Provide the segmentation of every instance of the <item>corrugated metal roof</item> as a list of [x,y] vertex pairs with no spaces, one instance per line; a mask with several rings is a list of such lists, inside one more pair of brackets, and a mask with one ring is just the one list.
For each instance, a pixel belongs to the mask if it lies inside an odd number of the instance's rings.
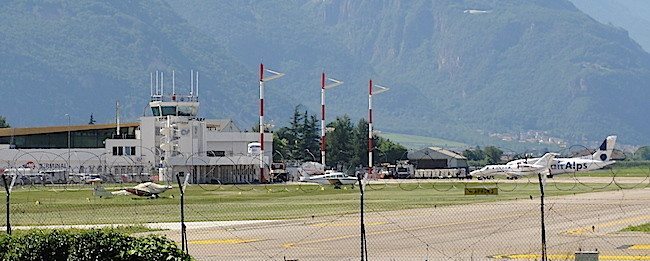
[[448,150],[438,147],[427,147],[430,149],[438,152],[450,157],[458,159],[465,159],[467,158],[463,156],[452,151]]
[[[55,133],[74,131],[96,130],[107,129],[112,129],[117,127],[117,125],[113,123],[114,124],[104,124],[82,125],[75,125],[67,126],[69,125],[59,126],[31,127],[25,128],[0,128],[0,137],[5,137],[40,134]],[[123,128],[128,127],[139,127],[140,124],[137,122],[133,122],[129,123],[122,123],[119,125]]]
[[428,147],[417,150],[408,153],[408,159],[410,159],[431,158],[433,154],[434,155],[439,155],[436,157],[440,157],[451,158],[461,160],[465,160],[467,159],[463,156],[458,154],[452,151],[448,150],[438,147]]

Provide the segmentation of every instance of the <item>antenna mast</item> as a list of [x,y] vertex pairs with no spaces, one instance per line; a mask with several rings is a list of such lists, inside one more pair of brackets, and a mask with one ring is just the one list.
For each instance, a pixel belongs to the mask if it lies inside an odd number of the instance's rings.
[[120,136],[120,120],[119,105],[119,101],[116,101],[116,130],[117,136]]

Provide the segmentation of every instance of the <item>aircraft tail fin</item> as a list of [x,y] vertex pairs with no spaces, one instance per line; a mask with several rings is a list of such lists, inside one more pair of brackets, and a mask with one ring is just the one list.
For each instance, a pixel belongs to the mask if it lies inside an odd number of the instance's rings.
[[554,158],[559,154],[556,153],[546,153],[533,164],[538,165],[544,166],[548,168],[550,168]]
[[600,146],[596,152],[592,155],[592,159],[597,160],[606,161],[610,161],[611,156],[616,142],[617,136],[612,135],[607,137]]

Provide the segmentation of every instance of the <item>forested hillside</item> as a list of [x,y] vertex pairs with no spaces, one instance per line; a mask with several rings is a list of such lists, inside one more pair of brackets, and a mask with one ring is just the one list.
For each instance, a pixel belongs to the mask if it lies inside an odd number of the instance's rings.
[[610,24],[624,29],[629,31],[630,37],[639,43],[646,51],[650,51],[650,1],[642,0],[571,0],[579,9],[595,19],[605,24]]
[[45,2],[8,1],[0,11],[0,73],[0,94],[5,100],[1,114],[13,126],[66,124],[66,112],[72,115],[73,123],[85,124],[92,112],[99,123],[113,120],[115,100],[120,100],[124,117],[131,120],[142,114],[149,92],[149,73],[156,69],[167,71],[167,87],[171,70],[177,69],[177,86],[187,87],[189,69],[201,71],[201,117],[234,118],[245,129],[257,122],[257,66],[261,62],[287,75],[267,85],[267,119],[279,126],[288,124],[294,106],[302,104],[316,113],[320,106],[319,75],[322,70],[346,83],[327,92],[328,122],[343,114],[349,114],[354,122],[366,115],[368,78],[389,87],[391,91],[375,96],[375,127],[388,132],[433,136],[473,144],[493,143],[490,132],[513,133],[529,130],[548,131],[550,136],[565,138],[571,143],[600,140],[608,134],[619,134],[621,143],[650,144],[650,117],[646,109],[650,96],[650,56],[619,27],[602,24],[583,13],[567,0],[500,1],[452,0],[377,1],[373,0],[280,1],[262,0],[222,1],[156,1],[138,2],[49,1]]
[[421,134],[472,142],[486,141],[487,133],[531,130],[547,130],[551,135],[575,141],[600,139],[608,134],[617,133],[627,142],[650,142],[647,131],[650,126],[650,117],[645,109],[650,93],[647,83],[650,79],[650,56],[620,28],[601,24],[583,13],[566,0],[511,1],[455,1],[449,0],[395,1],[334,0],[330,1],[186,1],[170,1],[175,9],[192,24],[211,35],[247,64],[252,64],[262,57],[293,75],[287,86],[288,94],[314,110],[318,105],[318,73],[322,67],[347,81],[346,86],[330,92],[331,111],[349,113],[354,117],[364,117],[365,83],[371,77],[393,89],[377,98],[377,128],[402,133]]
[[0,73],[0,95],[5,101],[1,112],[13,126],[31,126],[67,124],[66,114],[70,114],[72,124],[86,124],[92,112],[99,122],[109,122],[114,120],[116,99],[120,101],[123,120],[134,120],[142,114],[148,101],[150,82],[150,71],[165,70],[166,90],[171,91],[171,70],[176,69],[176,84],[181,92],[189,92],[189,73],[190,69],[199,70],[202,107],[202,114],[219,117],[231,117],[254,122],[257,118],[256,100],[257,86],[255,70],[246,68],[226,53],[224,48],[191,26],[174,12],[164,1],[113,1],[107,2],[85,1],[12,1],[4,3],[0,13]]

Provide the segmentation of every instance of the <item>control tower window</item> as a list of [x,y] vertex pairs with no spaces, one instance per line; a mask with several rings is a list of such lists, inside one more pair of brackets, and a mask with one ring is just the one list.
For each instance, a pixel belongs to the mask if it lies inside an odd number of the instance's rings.
[[193,112],[193,108],[189,106],[179,106],[178,109],[178,116],[193,116],[194,114]]
[[162,116],[169,116],[167,115],[175,116],[176,114],[176,107],[174,106],[162,106]]
[[160,107],[152,107],[152,110],[153,116],[160,116]]

